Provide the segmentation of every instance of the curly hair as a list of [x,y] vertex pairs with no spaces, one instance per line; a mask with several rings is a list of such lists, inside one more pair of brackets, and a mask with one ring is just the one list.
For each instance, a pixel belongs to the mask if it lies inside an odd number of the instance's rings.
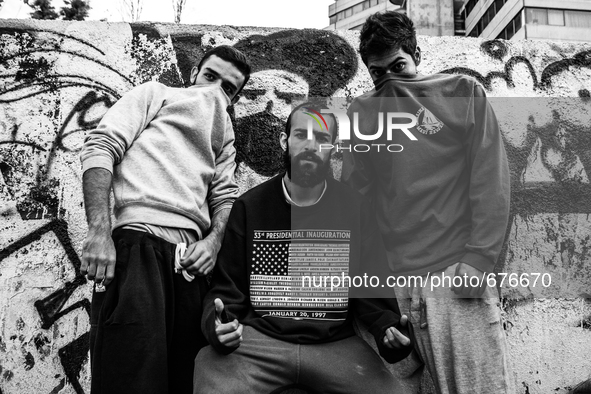
[[363,25],[360,35],[360,42],[359,51],[363,62],[367,65],[369,56],[381,55],[391,51],[396,51],[402,48],[416,63],[415,54],[417,46],[416,32],[413,21],[404,14],[393,11],[377,13],[370,16]]

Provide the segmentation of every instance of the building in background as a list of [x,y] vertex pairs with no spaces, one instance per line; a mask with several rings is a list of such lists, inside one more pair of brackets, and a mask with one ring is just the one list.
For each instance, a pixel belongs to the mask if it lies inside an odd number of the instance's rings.
[[414,21],[418,35],[441,36],[449,36],[454,35],[456,30],[461,30],[461,26],[457,23],[455,15],[460,15],[459,10],[463,5],[463,1],[445,0],[337,0],[329,6],[330,25],[325,29],[359,30],[369,15],[374,13],[393,10],[407,14]]
[[460,17],[465,23],[465,36],[482,37],[488,39],[522,39],[545,40],[574,41],[591,41],[591,0],[464,0],[460,10]]

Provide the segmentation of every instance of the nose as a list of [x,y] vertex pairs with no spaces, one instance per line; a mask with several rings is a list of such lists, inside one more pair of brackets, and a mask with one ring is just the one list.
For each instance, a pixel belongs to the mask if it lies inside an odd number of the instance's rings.
[[317,152],[319,147],[319,143],[316,138],[317,137],[313,136],[312,139],[307,139],[306,141],[305,150],[310,150],[314,152]]

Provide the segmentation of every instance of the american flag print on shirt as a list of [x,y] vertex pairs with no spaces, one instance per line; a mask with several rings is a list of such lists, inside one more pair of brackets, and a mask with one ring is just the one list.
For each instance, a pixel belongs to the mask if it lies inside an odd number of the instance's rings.
[[348,289],[343,282],[337,284],[333,277],[347,276],[349,272],[350,230],[340,230],[303,229],[304,230],[254,231],[252,258],[252,266],[250,278],[250,297],[253,308],[261,317],[266,317],[336,321],[346,320],[348,305]]

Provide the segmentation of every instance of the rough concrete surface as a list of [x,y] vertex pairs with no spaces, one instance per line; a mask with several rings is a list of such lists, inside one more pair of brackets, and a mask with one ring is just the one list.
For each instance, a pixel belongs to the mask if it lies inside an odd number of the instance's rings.
[[[283,126],[292,101],[309,95],[352,98],[373,88],[364,66],[357,55],[358,33],[214,26],[1,20],[0,25],[0,387],[1,393],[83,393],[89,390],[88,344],[90,285],[79,273],[81,246],[86,230],[81,191],[81,174],[78,154],[86,132],[95,126],[108,108],[127,91],[143,81],[156,80],[175,86],[186,86],[191,67],[208,48],[221,44],[236,45],[252,59],[255,72],[234,110],[239,183],[243,192],[282,169],[277,136]],[[591,45],[570,43],[482,41],[474,38],[419,38],[424,55],[420,70],[424,73],[444,72],[471,75],[483,84],[497,113],[510,159],[512,182],[512,212],[506,245],[500,260],[500,271],[512,273],[546,273],[555,287],[504,284],[505,325],[519,393],[565,393],[591,376],[591,308],[588,297],[591,292],[591,186]],[[340,170],[339,156],[334,160],[335,174]]]

